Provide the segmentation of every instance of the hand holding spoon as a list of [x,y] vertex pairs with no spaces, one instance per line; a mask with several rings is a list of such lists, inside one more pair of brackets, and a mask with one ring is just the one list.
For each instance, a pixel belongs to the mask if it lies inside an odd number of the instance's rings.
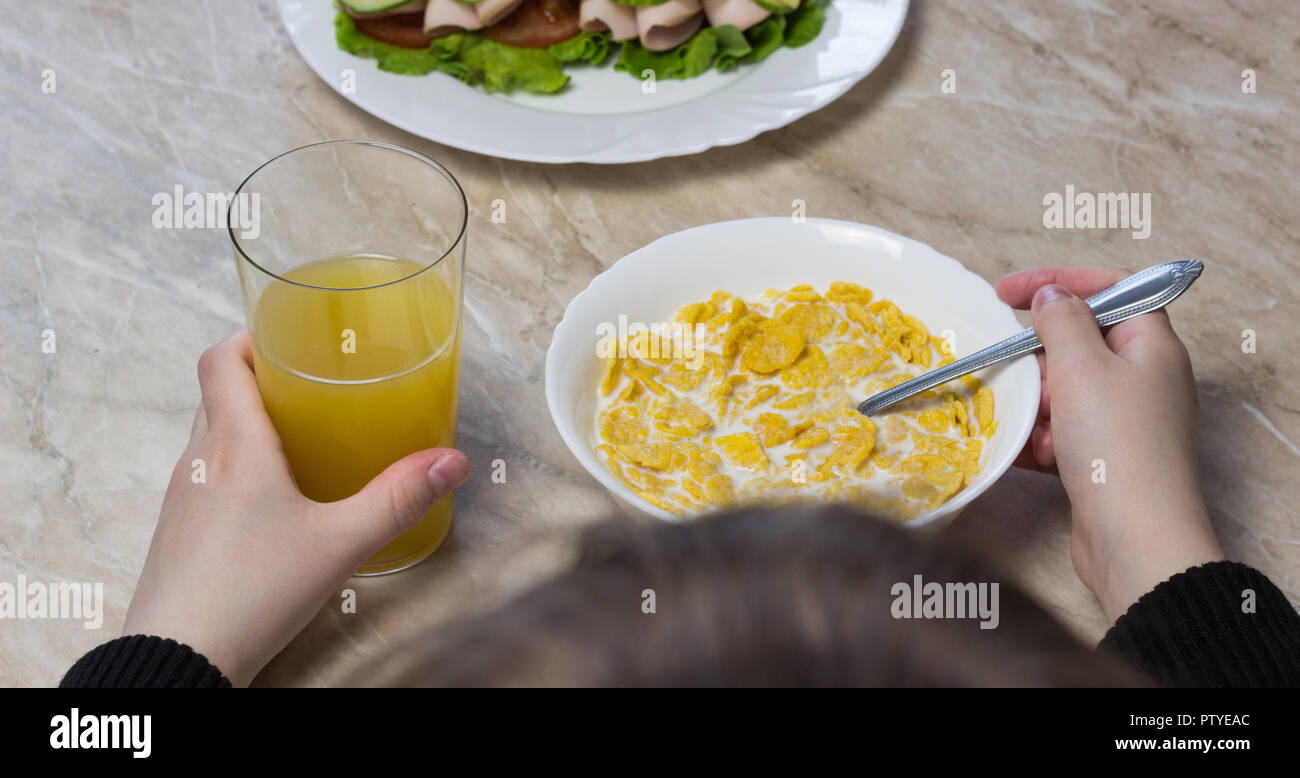
[[[1204,267],[1200,260],[1186,259],[1156,265],[1129,276],[1113,286],[1087,299],[1087,303],[1093,311],[1100,327],[1106,327],[1127,319],[1162,308],[1182,294],[1200,274]],[[913,395],[1002,361],[1014,358],[1041,348],[1041,344],[1032,327],[1020,333],[975,353],[877,394],[860,403],[857,410],[865,415],[873,415]]]

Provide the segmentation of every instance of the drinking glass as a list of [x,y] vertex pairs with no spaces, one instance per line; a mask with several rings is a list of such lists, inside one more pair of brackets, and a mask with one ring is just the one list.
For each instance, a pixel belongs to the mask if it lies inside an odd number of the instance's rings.
[[[259,390],[303,495],[318,501],[335,501],[352,495],[395,460],[423,448],[455,446],[467,208],[461,185],[441,164],[408,148],[375,141],[337,140],[303,146],[267,161],[242,183],[231,202],[228,217]],[[415,525],[377,552],[357,571],[361,576],[395,572],[423,560],[443,542],[451,527],[453,499],[449,493]]]

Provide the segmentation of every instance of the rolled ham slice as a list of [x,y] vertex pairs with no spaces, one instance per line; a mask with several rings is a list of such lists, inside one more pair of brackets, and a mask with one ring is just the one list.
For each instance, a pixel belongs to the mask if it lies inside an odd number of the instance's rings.
[[498,22],[513,11],[520,4],[521,0],[482,0],[473,6],[476,9],[480,28],[490,26]]
[[465,3],[458,0],[428,0],[423,27],[426,34],[444,31],[448,28],[457,28],[465,30],[477,30],[495,24],[515,10],[522,0],[482,0],[476,3]]
[[705,13],[711,25],[715,27],[726,25],[732,25],[743,31],[769,17],[771,13],[751,0],[703,0]]
[[610,0],[581,0],[580,13],[580,28],[585,31],[595,31],[610,30],[613,41],[621,41],[636,38],[639,34],[636,9]]
[[668,0],[667,2],[653,6],[636,7],[637,24],[642,46],[654,51],[662,51],[675,47],[690,38],[703,25],[704,17],[700,0]]
[[452,27],[468,30],[477,30],[482,26],[479,20],[479,14],[475,4],[462,3],[457,0],[429,0],[425,13],[423,28],[426,34],[431,34],[441,28]]
[[342,4],[340,6],[346,14],[354,18],[363,19],[380,18],[397,15],[420,12],[426,9],[427,0],[412,0],[408,2],[386,11],[374,13],[360,13],[353,10]]

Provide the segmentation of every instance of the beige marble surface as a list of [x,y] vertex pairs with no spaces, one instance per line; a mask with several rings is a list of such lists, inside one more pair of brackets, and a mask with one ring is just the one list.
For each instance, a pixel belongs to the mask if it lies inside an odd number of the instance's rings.
[[[543,352],[567,301],[616,258],[666,233],[715,220],[788,213],[792,198],[806,199],[810,215],[865,221],[927,242],[991,280],[1014,268],[1065,261],[1139,267],[1186,255],[1205,259],[1209,270],[1171,315],[1190,348],[1201,388],[1204,488],[1229,556],[1257,566],[1300,602],[1300,484],[1300,385],[1296,271],[1300,244],[1300,7],[1287,0],[1001,2],[915,1],[903,36],[882,66],[837,103],[790,126],[734,148],[621,168],[525,165],[445,148],[389,127],[340,99],[306,67],[288,41],[272,0],[172,2],[33,3],[8,18],[0,51],[0,257],[0,495],[0,579],[103,581],[107,613],[97,632],[68,621],[0,621],[0,685],[51,685],[83,651],[117,634],[146,551],[169,472],[184,445],[198,394],[194,365],[201,350],[242,323],[231,255],[223,232],[152,229],[150,197],[180,184],[199,191],[229,191],[258,163],[288,148],[328,137],[373,137],[410,145],[448,164],[472,198],[460,441],[479,471],[460,492],[453,539],[432,559],[404,575],[354,581],[361,612],[346,617],[330,606],[258,679],[266,685],[327,684],[388,644],[536,578],[566,545],[567,531],[613,512],[613,503],[565,450],[544,409]],[[1071,570],[1067,506],[1058,481],[1013,471],[966,510],[951,530],[994,551],[1037,596],[1086,639],[1097,640],[1108,624]],[[1154,210],[1151,238],[1133,241],[1125,231],[1044,229],[1042,197],[1071,183],[1081,191],[1151,192]],[[491,484],[489,463],[507,461],[507,483]],[[508,203],[508,223],[491,223],[491,202]],[[55,356],[39,348],[46,328],[58,335]],[[1242,70],[1256,72],[1257,93],[1242,93]],[[1242,353],[1241,333],[1257,332],[1257,353]],[[941,92],[942,70],[956,73],[956,94]],[[46,68],[57,74],[54,95],[39,88]]]

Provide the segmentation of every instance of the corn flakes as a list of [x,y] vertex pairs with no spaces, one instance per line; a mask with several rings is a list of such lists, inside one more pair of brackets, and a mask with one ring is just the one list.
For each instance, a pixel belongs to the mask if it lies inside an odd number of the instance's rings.
[[706,301],[681,306],[674,321],[694,326],[696,359],[676,358],[668,343],[644,331],[628,339],[618,357],[608,359],[598,387],[597,449],[615,476],[652,504],[679,515],[732,504],[780,503],[807,498],[850,500],[873,512],[905,520],[943,504],[978,475],[984,444],[997,427],[992,390],[970,375],[910,398],[874,420],[856,413],[855,402],[955,359],[946,340],[931,335],[923,323],[861,285],[837,280],[823,295],[809,285],[768,291],[753,303],[719,290]]

